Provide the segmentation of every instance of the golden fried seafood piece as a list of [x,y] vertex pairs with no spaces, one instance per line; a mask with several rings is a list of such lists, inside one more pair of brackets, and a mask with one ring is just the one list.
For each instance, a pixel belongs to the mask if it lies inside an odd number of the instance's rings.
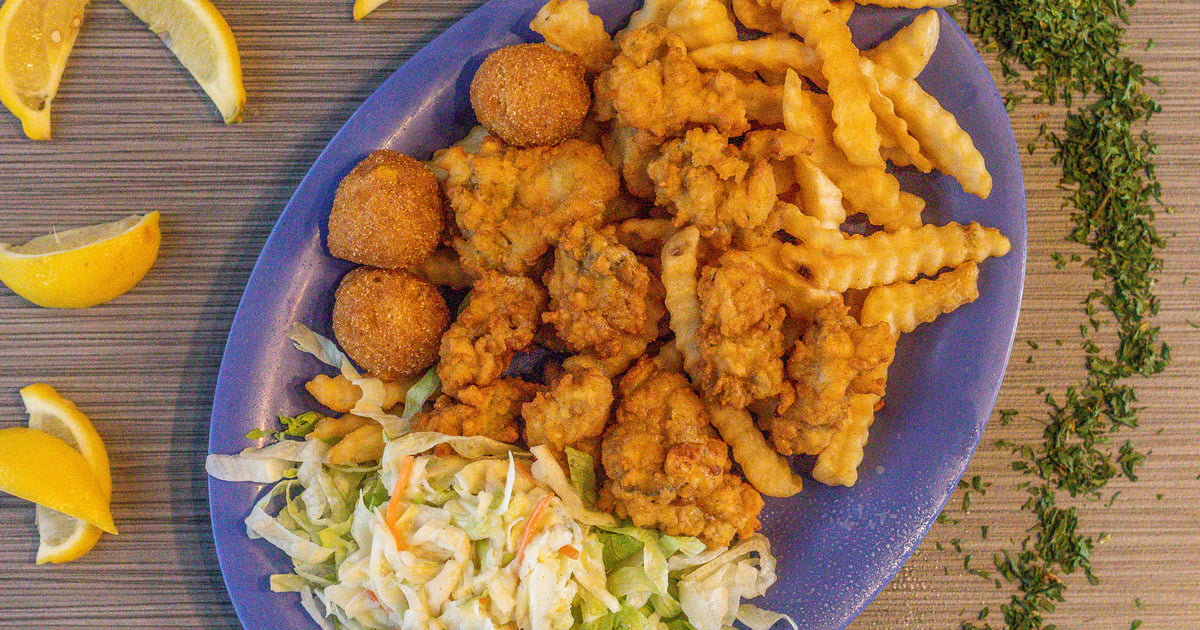
[[412,431],[431,431],[450,435],[469,436],[484,436],[510,444],[515,443],[520,435],[518,420],[522,405],[533,398],[540,386],[517,379],[499,379],[486,386],[469,386],[457,391],[454,396],[444,395],[438,398],[431,411],[421,413],[413,417]]
[[614,397],[612,383],[600,362],[590,357],[577,355],[569,358],[562,364],[563,372],[552,381],[547,391],[541,392],[522,408],[527,446],[548,445],[557,453],[561,453],[568,447],[598,456],[599,439],[606,425]]
[[536,283],[527,277],[488,273],[474,285],[467,297],[466,305],[442,338],[439,351],[441,360],[438,365],[438,374],[442,382],[443,391],[453,394],[469,384],[488,386],[505,372],[514,353],[531,345],[547,300],[546,292]]
[[620,39],[621,53],[614,59],[613,67],[599,75],[594,83],[597,118],[601,120],[611,120],[661,136],[680,135],[688,125],[710,125],[727,137],[738,136],[749,130],[745,103],[739,94],[739,83],[733,75],[722,71],[702,73],[689,57],[683,39],[655,23],[625,33]]
[[338,344],[359,367],[386,380],[395,380],[421,373],[436,361],[439,341],[449,322],[449,310],[440,292],[429,283],[407,272],[360,267],[349,272],[341,281],[335,293],[332,315],[332,328]]
[[333,256],[368,266],[391,269],[411,269],[427,258],[438,244],[443,225],[443,202],[437,179],[429,169],[409,156],[388,150],[376,150],[355,166],[339,183],[328,221],[328,249]]
[[584,118],[591,105],[590,89],[584,77],[584,65],[577,55],[550,47],[546,43],[508,45],[490,53],[478,69],[470,85],[470,101],[480,123],[507,143],[518,147],[547,146],[579,136]]
[[487,269],[517,276],[528,273],[557,240],[564,229],[577,222],[597,227],[603,219],[606,207],[620,192],[619,178],[599,146],[576,140],[568,140],[555,146],[526,149],[511,148],[491,136],[483,138],[474,152],[459,145],[436,152],[432,163],[444,173],[443,188],[454,214],[458,233],[450,242],[460,255],[465,269],[474,276],[481,276]]
[[839,299],[820,307],[812,325],[795,345],[787,364],[787,375],[793,380],[794,394],[786,396],[775,416],[768,420],[773,445],[781,454],[816,454],[824,450],[835,433],[846,425],[852,396],[859,394],[883,395],[889,366],[894,356],[897,337],[886,323],[864,328],[849,314]]
[[652,202],[655,197],[655,187],[647,172],[647,167],[651,161],[658,157],[660,148],[667,138],[655,135],[650,132],[617,122],[614,122],[608,133],[602,136],[601,143],[609,160],[620,173],[626,189],[632,196]]
[[606,430],[600,449],[606,477],[601,490],[600,507],[643,527],[654,527],[672,535],[697,535],[712,548],[726,546],[736,536],[747,537],[760,527],[758,515],[763,505],[761,495],[732,472],[728,446],[715,434],[704,406],[682,373],[662,369],[652,359],[643,358],[620,379],[620,402],[615,413],[615,422]]
[[554,325],[559,337],[575,352],[593,355],[605,362],[609,375],[618,374],[635,358],[643,353],[648,343],[658,337],[658,323],[665,314],[661,286],[634,253],[619,243],[611,230],[595,231],[577,223],[564,234],[555,253],[554,265],[544,278],[550,297],[549,307],[542,320]]
[[733,250],[702,271],[698,286],[698,292],[701,308],[701,325],[698,332],[700,363],[699,385],[705,396],[729,407],[744,408],[754,400],[768,398],[779,394],[783,385],[784,353],[782,326],[786,312],[771,288],[765,283],[761,270],[747,253]]
[[746,249],[765,244],[779,228],[779,217],[775,210],[776,200],[775,178],[768,160],[758,160],[751,162],[736,146],[730,145],[725,137],[713,130],[690,129],[683,138],[670,140],[662,147],[660,156],[648,163],[647,172],[655,186],[656,204],[667,207],[674,215],[677,226],[695,224],[710,243],[719,248],[727,250],[731,245]]

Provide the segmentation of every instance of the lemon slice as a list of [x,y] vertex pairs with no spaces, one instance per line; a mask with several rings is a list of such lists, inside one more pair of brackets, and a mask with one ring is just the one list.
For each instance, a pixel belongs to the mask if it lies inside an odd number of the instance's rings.
[[[43,384],[35,384],[23,388],[20,393],[29,416],[28,427],[45,432],[61,439],[80,453],[91,468],[107,500],[111,495],[111,474],[106,448],[90,420],[70,401],[62,397],[53,387]],[[74,517],[37,505],[35,509],[40,542],[36,557],[36,564],[69,562],[85,554],[95,546],[102,533],[100,529]]]
[[112,534],[117,533],[106,496],[88,463],[81,454],[62,440],[47,433],[23,427],[0,428],[0,490],[84,521]]
[[50,109],[68,58],[84,18],[84,10],[89,0],[5,0],[0,9],[0,100],[22,123],[24,132],[30,139],[41,140],[50,139]]
[[236,122],[241,119],[246,97],[242,82],[240,59],[232,30],[217,9],[207,0],[121,0],[122,4],[135,14],[162,40],[197,81],[217,107],[226,123]]
[[353,8],[353,19],[357,21],[361,19],[388,1],[386,0],[355,0]]
[[54,308],[84,308],[111,300],[126,292],[140,281],[156,260],[160,242],[159,215],[158,211],[143,215],[134,215],[118,221],[38,237],[18,247],[0,243],[0,280],[17,294],[40,306]]

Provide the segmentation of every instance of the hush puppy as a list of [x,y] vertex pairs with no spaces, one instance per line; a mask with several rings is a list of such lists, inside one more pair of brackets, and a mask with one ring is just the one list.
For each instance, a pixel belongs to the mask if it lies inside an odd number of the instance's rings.
[[584,67],[577,55],[555,49],[544,43],[506,46],[491,53],[480,66],[471,83],[470,100],[479,122],[491,132],[509,144],[520,147],[547,146],[578,136],[591,102],[590,90],[584,76]]
[[390,269],[411,269],[428,258],[438,243],[443,224],[443,205],[439,185],[435,176],[427,167],[409,156],[391,150],[376,150],[354,167],[339,184],[329,217],[328,248],[333,256],[368,266]]
[[419,374],[437,361],[440,340],[449,323],[449,310],[441,294],[433,285],[405,271],[359,267],[348,273],[342,280],[335,294],[332,318],[332,328],[338,344],[361,368],[383,379],[391,380]]

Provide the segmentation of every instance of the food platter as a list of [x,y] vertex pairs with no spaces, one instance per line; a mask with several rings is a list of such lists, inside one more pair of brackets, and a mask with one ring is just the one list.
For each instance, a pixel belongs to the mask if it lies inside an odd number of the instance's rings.
[[[762,526],[780,562],[780,579],[760,605],[792,615],[805,629],[843,628],[888,583],[928,530],[966,467],[993,406],[1007,363],[1020,304],[1025,262],[1025,206],[1019,159],[1008,119],[988,71],[961,30],[943,12],[939,47],[918,82],[955,115],[983,153],[995,183],[987,201],[965,194],[950,177],[900,172],[905,187],[928,200],[927,223],[975,221],[1001,229],[1014,246],[1008,256],[981,264],[980,299],[902,337],[890,375],[885,405],[873,426],[857,485],[852,488],[829,488],[810,482],[798,497],[767,501]],[[328,333],[333,288],[351,265],[326,254],[324,227],[337,182],[373,149],[390,148],[422,159],[463,136],[474,123],[466,93],[470,77],[487,52],[507,44],[537,40],[526,25],[542,3],[538,0],[492,0],[431,42],[376,90],[324,149],[283,211],[255,266],[232,326],[214,396],[209,452],[232,453],[252,444],[243,436],[251,429],[273,426],[277,414],[296,412],[310,406],[300,383],[321,368],[315,360],[294,350],[285,333],[294,321]],[[289,570],[286,557],[268,544],[248,539],[243,520],[263,488],[209,479],[210,507],[217,556],[235,609],[244,627],[316,628],[292,594],[271,594],[266,576]],[[911,19],[913,12],[859,8],[851,22],[860,48],[872,45]],[[636,8],[633,0],[601,0],[590,3],[612,30]],[[796,466],[804,471],[812,464],[801,460]]]

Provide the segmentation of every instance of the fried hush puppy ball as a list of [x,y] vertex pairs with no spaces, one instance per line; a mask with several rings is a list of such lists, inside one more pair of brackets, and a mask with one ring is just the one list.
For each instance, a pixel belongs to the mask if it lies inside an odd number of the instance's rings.
[[340,347],[363,369],[387,381],[419,374],[437,361],[440,339],[449,324],[449,310],[441,294],[433,285],[405,271],[358,267],[344,277],[335,293],[332,320],[333,332]]
[[361,264],[386,269],[411,269],[429,257],[437,245],[443,225],[443,203],[439,185],[435,176],[427,167],[409,156],[391,150],[378,150],[371,153],[345,176],[338,186],[329,218],[328,249],[333,256]]
[[555,49],[543,43],[506,46],[491,53],[478,68],[470,87],[470,100],[479,122],[491,132],[509,144],[520,147],[547,146],[578,136],[591,103],[590,90],[584,76],[584,66],[576,55]]

